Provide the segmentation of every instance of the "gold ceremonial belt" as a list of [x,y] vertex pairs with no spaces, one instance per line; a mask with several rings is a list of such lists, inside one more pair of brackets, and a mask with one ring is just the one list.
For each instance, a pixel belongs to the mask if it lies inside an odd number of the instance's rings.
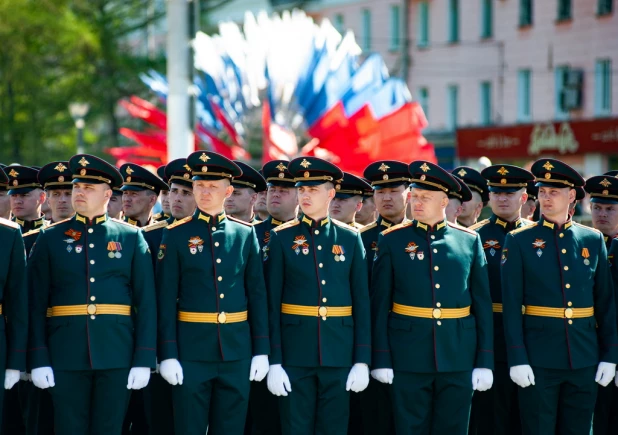
[[470,306],[462,308],[451,309],[445,308],[425,308],[402,305],[397,303],[393,303],[392,312],[407,316],[434,319],[454,319],[466,317],[470,315]]
[[85,304],[83,305],[77,305],[55,306],[47,309],[47,317],[71,316],[88,315],[120,315],[131,316],[131,306],[127,305],[107,304]]
[[350,306],[343,307],[309,306],[305,306],[281,303],[281,313],[286,314],[314,317],[344,317],[352,315],[352,307]]
[[495,313],[502,313],[503,311],[503,304],[501,303],[492,303],[492,311]]
[[592,317],[594,314],[594,307],[586,308],[555,308],[526,305],[524,314],[532,316],[536,316],[558,318],[565,318],[569,319],[574,318],[581,318]]
[[222,313],[208,313],[192,312],[178,311],[177,319],[182,322],[199,323],[212,323],[216,324],[235,323],[246,321],[248,318],[248,311],[232,313],[220,312]]
[[3,313],[3,307],[1,303],[0,305],[0,315],[4,314]]

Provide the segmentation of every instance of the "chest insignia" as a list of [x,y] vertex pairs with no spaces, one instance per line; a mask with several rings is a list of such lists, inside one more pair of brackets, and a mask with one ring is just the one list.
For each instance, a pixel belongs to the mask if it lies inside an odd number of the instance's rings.
[[300,255],[301,249],[304,255],[308,255],[309,251],[309,246],[305,237],[306,236],[301,235],[299,236],[295,236],[294,243],[292,247],[292,248],[296,254],[296,255]]
[[537,252],[538,257],[541,257],[543,253],[543,251],[542,251],[545,247],[545,241],[541,239],[535,239],[535,240],[532,245],[534,246],[532,247],[537,249],[536,254]]
[[204,241],[199,237],[195,236],[197,237],[191,237],[189,240],[189,244],[188,244],[191,255],[195,255],[199,250],[200,254],[203,250]]
[[406,254],[407,252],[408,254],[412,261],[413,260],[414,260],[416,256],[416,252],[418,248],[418,244],[417,246],[414,242],[409,242],[405,249]]

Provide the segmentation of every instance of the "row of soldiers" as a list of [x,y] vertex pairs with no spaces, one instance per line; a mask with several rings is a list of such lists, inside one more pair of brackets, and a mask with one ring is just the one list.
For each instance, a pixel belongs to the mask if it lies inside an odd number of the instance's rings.
[[[450,173],[429,162],[377,161],[366,168],[363,179],[342,171],[333,164],[314,157],[269,162],[259,171],[211,152],[200,151],[161,167],[157,175],[131,162],[117,168],[94,156],[80,155],[39,168],[8,166],[0,174],[0,207],[2,243],[0,277],[5,332],[1,342],[5,374],[4,433],[108,434],[112,433],[247,434],[568,433],[589,433],[594,416],[594,434],[612,433],[618,400],[612,383],[618,360],[618,340],[614,290],[618,277],[613,258],[618,247],[618,180],[613,172],[585,180],[568,165],[553,159],[538,160],[529,171],[510,165],[493,165],[480,172],[461,166]],[[573,206],[586,192],[590,193],[594,230],[571,221]],[[491,207],[491,218],[476,223],[486,203]],[[51,222],[41,216],[41,205],[49,201]],[[159,198],[164,210],[159,216],[151,214]],[[540,218],[530,221],[537,206]]]

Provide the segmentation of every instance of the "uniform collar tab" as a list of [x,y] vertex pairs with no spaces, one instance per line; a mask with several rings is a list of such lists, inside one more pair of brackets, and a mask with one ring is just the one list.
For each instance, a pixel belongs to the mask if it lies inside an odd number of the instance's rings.
[[226,215],[224,211],[223,211],[215,216],[212,216],[208,214],[197,209],[195,213],[197,220],[202,220],[206,222],[206,223],[210,223],[212,219],[213,224],[214,222],[218,223],[225,219]]
[[75,215],[75,220],[84,224],[88,224],[89,222],[92,224],[101,224],[107,221],[108,217],[107,214],[101,215],[96,217],[91,220],[90,220],[86,217],[77,213]]
[[319,220],[321,221],[316,221],[312,219],[305,215],[304,214],[301,220],[301,221],[311,227],[320,227],[325,225],[329,223],[330,222],[330,218],[328,216],[323,219]]

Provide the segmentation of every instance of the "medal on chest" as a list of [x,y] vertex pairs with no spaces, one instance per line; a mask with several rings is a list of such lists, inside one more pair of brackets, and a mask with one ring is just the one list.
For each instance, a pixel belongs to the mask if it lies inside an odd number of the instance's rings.
[[497,249],[500,249],[499,241],[491,239],[485,242],[483,246],[484,250],[489,248],[489,252],[491,256],[495,255]]
[[296,254],[296,255],[300,255],[301,250],[304,255],[308,255],[309,253],[309,246],[305,237],[306,236],[301,235],[299,236],[295,236],[294,243],[292,247],[292,248]]
[[590,259],[589,261],[590,254],[588,248],[582,248],[582,252],[581,254],[584,259],[583,261],[586,266],[590,265]]
[[536,252],[539,258],[541,257],[543,253],[543,249],[545,248],[545,241],[541,239],[535,239],[535,242],[533,242],[533,248],[536,248],[537,250]]
[[[74,229],[70,229],[63,233],[69,237],[63,241],[67,243],[66,249],[68,253],[72,252],[73,248],[72,244],[81,238],[82,233],[80,231],[72,230]],[[79,246],[80,250],[78,253],[81,252],[81,246]]]
[[122,247],[120,242],[116,242],[110,241],[107,246],[108,253],[108,257],[111,258],[116,258],[118,259],[122,257],[121,251]]
[[200,237],[191,237],[189,240],[189,245],[188,243],[190,254],[195,255],[199,250],[200,254],[203,250],[203,246],[204,242]]
[[339,245],[333,245],[332,252],[334,254],[335,254],[334,258],[336,262],[342,261],[341,262],[345,261],[345,251],[343,246]]
[[405,251],[409,256],[411,260],[414,260],[416,256],[416,252],[418,248],[418,244],[417,246],[414,242],[411,242],[406,246]]

